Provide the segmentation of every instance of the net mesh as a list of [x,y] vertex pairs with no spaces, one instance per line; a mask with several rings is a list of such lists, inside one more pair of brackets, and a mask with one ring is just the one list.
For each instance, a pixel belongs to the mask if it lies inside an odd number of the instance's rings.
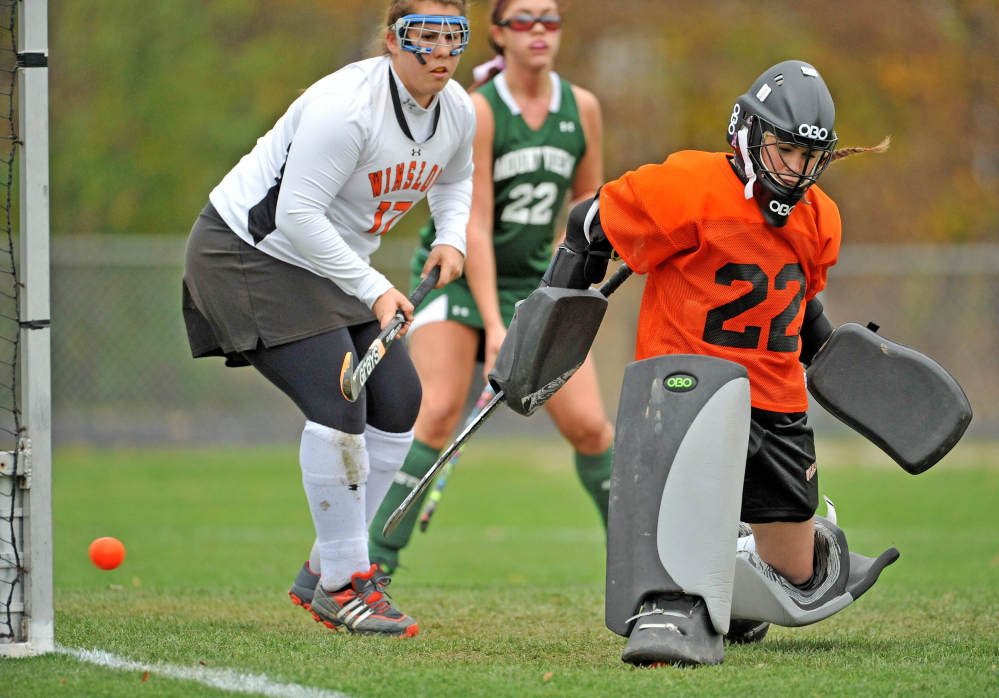
[[15,261],[15,244],[12,223],[15,155],[17,144],[14,97],[17,55],[16,40],[16,0],[0,0],[0,207],[0,225],[4,226],[0,234],[0,451],[12,454],[4,463],[4,471],[0,476],[0,643],[19,640],[19,619],[23,606],[23,556],[20,548],[21,522],[21,499],[18,475],[17,445],[21,427],[17,379],[20,329],[19,306],[19,285]]

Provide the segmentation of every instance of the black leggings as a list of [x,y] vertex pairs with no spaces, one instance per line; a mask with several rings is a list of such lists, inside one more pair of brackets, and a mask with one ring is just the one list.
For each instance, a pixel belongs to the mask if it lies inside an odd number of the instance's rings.
[[423,396],[419,378],[402,341],[394,342],[367,381],[364,392],[353,404],[345,399],[340,388],[340,370],[346,351],[353,351],[358,362],[381,330],[377,321],[335,330],[301,340],[268,348],[261,348],[241,353],[257,370],[292,399],[309,420],[346,433],[362,434],[366,424],[389,433],[403,433],[413,429]]

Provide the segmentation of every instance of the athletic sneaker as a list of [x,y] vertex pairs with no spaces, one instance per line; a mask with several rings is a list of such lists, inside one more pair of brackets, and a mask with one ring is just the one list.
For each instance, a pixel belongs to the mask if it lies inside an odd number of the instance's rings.
[[[317,586],[320,580],[320,576],[312,571],[308,559],[303,564],[288,592],[291,599],[294,604],[309,610]],[[391,569],[385,564],[377,561],[374,563],[378,568],[375,574],[375,580],[383,587],[388,585],[391,581],[390,573]]]
[[316,586],[310,609],[314,619],[332,629],[346,628],[352,634],[414,637],[418,632],[418,626],[415,620],[395,609],[380,580],[376,579],[377,565],[373,564],[367,572],[356,572],[352,575],[350,584],[342,590],[328,593],[321,585]]
[[321,576],[312,572],[308,559],[302,567],[288,592],[291,599],[294,604],[309,610],[315,591]]

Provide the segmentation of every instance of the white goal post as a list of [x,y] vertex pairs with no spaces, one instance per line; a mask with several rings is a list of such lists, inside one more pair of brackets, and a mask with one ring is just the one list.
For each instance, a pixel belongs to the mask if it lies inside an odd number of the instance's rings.
[[[17,33],[3,45],[16,47],[14,78],[17,92],[9,96],[17,103],[17,117],[10,126],[12,153],[16,150],[18,163],[19,243],[18,268],[13,268],[14,256],[9,207],[5,223],[8,250],[0,250],[0,255],[9,253],[13,289],[0,288],[1,293],[13,296],[13,337],[4,332],[0,340],[13,344],[13,362],[3,368],[11,373],[10,401],[13,428],[0,453],[0,657],[33,656],[54,650],[52,551],[50,343],[48,84],[47,0],[1,0],[5,12],[12,12],[9,30]],[[0,171],[0,178],[7,177],[8,188],[13,177]]]

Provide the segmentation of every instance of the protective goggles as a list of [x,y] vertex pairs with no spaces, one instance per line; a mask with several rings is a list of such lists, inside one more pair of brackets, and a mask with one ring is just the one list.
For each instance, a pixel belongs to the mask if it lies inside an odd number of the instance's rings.
[[447,48],[452,56],[463,53],[469,41],[469,25],[466,17],[451,15],[427,15],[411,14],[398,19],[390,28],[398,36],[400,47],[404,50],[419,54],[431,54],[440,46]]
[[524,14],[519,14],[498,22],[498,26],[507,27],[513,31],[522,32],[531,31],[536,23],[541,23],[544,28],[551,33],[557,31],[561,28],[562,18],[558,15],[545,15],[536,17],[526,13]]

